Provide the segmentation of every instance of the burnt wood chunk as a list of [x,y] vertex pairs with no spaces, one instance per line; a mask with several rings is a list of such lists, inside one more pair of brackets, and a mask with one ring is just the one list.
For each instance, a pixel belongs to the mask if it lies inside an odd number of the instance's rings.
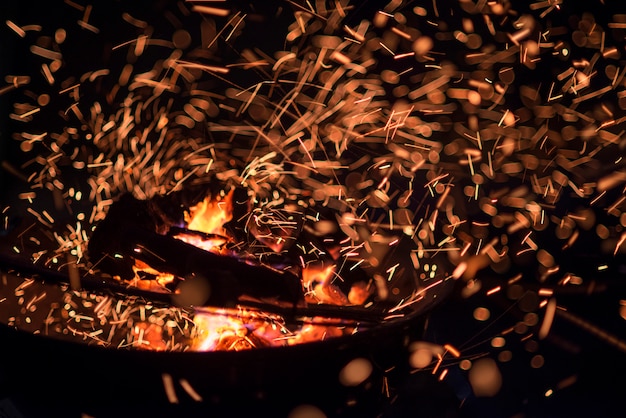
[[112,205],[105,219],[98,224],[91,237],[88,248],[89,258],[95,269],[126,280],[132,279],[135,275],[133,268],[136,259],[146,263],[152,268],[160,272],[172,274],[182,280],[194,278],[200,278],[206,281],[210,289],[206,304],[213,306],[232,306],[244,297],[266,301],[272,301],[297,305],[303,301],[303,292],[300,278],[294,274],[233,256],[214,254],[172,237],[168,233],[182,225],[185,210],[205,197],[198,194],[197,198],[183,200],[180,195],[161,197],[149,200],[139,200],[129,195],[124,195]]

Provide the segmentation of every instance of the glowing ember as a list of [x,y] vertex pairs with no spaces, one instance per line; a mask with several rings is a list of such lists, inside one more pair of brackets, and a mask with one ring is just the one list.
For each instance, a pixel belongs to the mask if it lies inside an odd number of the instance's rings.
[[[231,316],[224,312],[217,311],[209,314],[203,314],[199,313],[195,315],[194,320],[196,327],[196,333],[195,342],[193,348],[200,351],[229,350],[238,350],[254,348],[257,344],[252,340],[248,329],[241,320]],[[258,336],[255,340],[259,341]],[[267,346],[267,343],[262,344]]]
[[334,276],[335,266],[330,266],[320,269],[310,266],[303,268],[303,284],[307,291],[306,295],[308,300],[313,303],[328,303],[338,305],[344,305],[348,304],[348,298],[341,292],[342,291],[331,283]]
[[223,237],[218,237],[204,238],[199,236],[192,233],[179,233],[173,236],[175,238],[195,246],[202,249],[206,251],[215,252],[219,253],[221,249],[227,241],[227,238]]
[[[148,290],[159,290],[160,288],[164,288],[175,280],[175,275],[161,272],[152,268],[148,264],[136,259],[133,267],[136,277],[132,281],[132,285],[136,286],[136,287]],[[154,281],[150,280],[142,280],[139,276],[139,272],[145,272],[154,276]]]

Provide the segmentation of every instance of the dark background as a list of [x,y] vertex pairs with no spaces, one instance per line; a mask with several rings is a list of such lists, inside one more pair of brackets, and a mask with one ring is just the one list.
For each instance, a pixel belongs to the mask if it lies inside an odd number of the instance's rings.
[[[620,301],[626,299],[624,261],[617,259],[609,275],[594,274],[598,277],[586,277],[587,282],[596,283],[593,289],[586,287],[577,293],[559,295],[558,299],[579,321],[557,316],[548,337],[540,341],[534,336],[523,341],[527,335],[536,333],[538,325],[523,333],[512,332],[506,335],[506,346],[498,349],[491,346],[491,339],[521,322],[528,310],[524,308],[524,298],[508,298],[505,292],[487,297],[481,292],[469,298],[462,297],[459,289],[432,313],[424,339],[440,344],[450,343],[461,350],[463,358],[496,357],[501,351],[508,350],[512,352],[512,360],[498,363],[504,382],[497,396],[486,398],[474,396],[465,371],[451,362],[448,375],[442,383],[427,370],[398,379],[398,398],[380,409],[392,416],[441,417],[615,417],[624,416],[626,408],[626,356],[625,352],[626,320],[620,316]],[[53,30],[65,21],[73,22],[81,16],[59,2],[19,2],[10,0],[0,3],[0,87],[8,74],[30,74],[34,81],[28,88],[34,91],[43,86],[36,59],[28,51],[29,40],[20,40],[3,22],[8,18],[22,24],[36,23]],[[111,1],[93,13],[92,21],[104,29],[100,36],[114,44],[129,37],[101,23],[120,16],[122,10],[131,9],[132,13],[149,21],[161,19],[159,2],[131,2]],[[7,118],[13,102],[20,97],[20,90],[0,96],[0,160],[19,170],[24,158],[10,135],[25,127]],[[66,70],[80,74],[90,68],[99,68],[98,61],[105,65],[109,63],[103,56],[104,45],[90,44],[92,37],[90,33],[74,47],[81,58],[76,66]],[[625,9],[621,2],[607,0],[608,6],[596,1],[563,4],[562,17],[566,20],[567,13],[580,14],[585,10],[596,15],[598,22],[608,21],[615,10]],[[0,208],[14,203],[15,193],[25,185],[22,178],[0,168]],[[487,307],[492,314],[487,322],[475,321],[473,314],[476,307]],[[381,6],[375,2],[364,2],[358,11],[364,15]],[[499,284],[498,277],[482,276],[484,290]],[[531,360],[536,354],[544,357],[544,365],[538,368],[531,367]],[[526,298],[536,297],[536,288],[524,294]],[[274,42],[282,36],[276,33],[276,38],[266,37],[264,42]],[[590,240],[589,253],[594,254],[596,242]],[[524,2],[516,2],[516,6],[524,9]],[[68,39],[76,40],[77,36],[68,33]],[[581,259],[588,255],[581,249]],[[549,389],[554,392],[549,396],[545,396]],[[49,108],[63,105],[52,103]]]

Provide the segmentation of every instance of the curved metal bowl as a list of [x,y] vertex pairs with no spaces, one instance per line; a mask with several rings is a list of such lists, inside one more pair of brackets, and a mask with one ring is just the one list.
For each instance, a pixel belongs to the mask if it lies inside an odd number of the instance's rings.
[[[134,416],[146,414],[176,416],[222,415],[265,414],[284,416],[299,405],[313,405],[330,416],[368,416],[382,400],[386,375],[408,367],[408,344],[422,335],[428,311],[450,291],[451,281],[443,281],[440,287],[423,292],[423,297],[412,306],[412,312],[404,317],[391,319],[352,335],[290,346],[236,351],[196,352],[159,352],[140,350],[107,348],[83,342],[67,341],[2,324],[0,330],[4,354],[0,366],[0,375],[6,396],[25,408],[57,412],[66,415],[84,413],[94,416]],[[11,293],[22,277],[3,273],[3,296]],[[55,292],[59,285],[37,281],[34,285],[41,291]],[[0,306],[3,316],[10,311],[6,302]],[[357,373],[356,380],[344,376]]]

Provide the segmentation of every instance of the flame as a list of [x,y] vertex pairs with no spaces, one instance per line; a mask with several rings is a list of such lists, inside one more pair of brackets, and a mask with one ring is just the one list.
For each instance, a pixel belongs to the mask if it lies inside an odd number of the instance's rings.
[[208,195],[205,199],[189,209],[185,214],[185,220],[188,229],[203,232],[207,234],[215,234],[225,236],[227,235],[223,225],[232,220],[233,214],[233,200],[234,189],[232,189],[225,197],[218,199],[213,199]]
[[[175,278],[173,274],[160,272],[141,260],[135,259],[133,270],[135,274],[135,277],[131,283],[131,285],[144,290],[158,291],[165,287],[168,284],[173,282]],[[142,280],[139,275],[139,272],[145,272],[155,276],[155,280]]]
[[132,327],[130,340],[133,341],[133,346],[140,349],[149,350],[162,351],[166,350],[167,345],[163,338],[163,328],[159,325],[146,322],[138,322]]
[[348,299],[351,304],[356,305],[361,305],[365,304],[368,299],[373,293],[373,289],[371,283],[367,283],[360,281],[353,284],[348,295]]
[[332,279],[336,274],[334,265],[324,267],[309,265],[302,270],[302,280],[304,288],[307,289],[305,296],[308,303],[324,303],[343,306],[350,305],[363,305],[373,293],[373,289],[370,283],[360,281],[352,284],[348,296],[337,286],[332,283]]
[[292,345],[318,341],[323,341],[329,338],[334,338],[349,334],[353,332],[353,328],[344,326],[305,324],[293,338],[289,340],[289,344]]
[[[226,196],[215,199],[208,195],[203,200],[185,212],[184,218],[186,227],[191,233],[178,233],[174,237],[204,250],[216,253],[222,253],[222,247],[228,240],[227,233],[223,225],[233,219],[233,200],[234,188]],[[135,278],[131,284],[144,290],[159,291],[168,284],[173,282],[175,278],[172,274],[160,272],[141,260],[135,259],[133,270],[135,274]],[[141,280],[138,272],[145,272],[156,276],[155,284],[152,280]],[[202,237],[192,232],[200,232],[208,236]]]
[[229,240],[225,237],[221,236],[217,236],[209,238],[205,238],[197,236],[192,234],[184,233],[179,233],[173,237],[182,241],[207,251],[217,253],[222,253],[218,250]]
[[303,285],[307,288],[310,288],[318,284],[322,285],[326,285],[330,283],[332,275],[334,274],[335,266],[331,265],[325,268],[308,265],[303,269],[302,274]]
[[199,313],[194,317],[197,333],[195,340],[194,349],[201,351],[214,351],[224,344],[219,344],[226,340],[232,340],[236,343],[237,340],[245,339],[248,331],[243,322],[237,318],[227,315],[226,312],[217,311],[214,313]]
[[302,279],[304,287],[307,291],[305,295],[307,302],[312,303],[325,303],[337,305],[348,305],[349,301],[347,297],[337,286],[333,285],[331,280],[335,273],[335,266],[333,265],[324,268],[310,265],[303,269],[302,274]]
[[195,326],[192,347],[193,351],[238,351],[256,348],[260,346],[271,347],[294,345],[352,334],[356,330],[351,326],[347,326],[340,321],[320,317],[308,318],[313,322],[304,325],[297,330],[291,331],[285,326],[283,318],[279,316],[245,309],[201,308],[196,310],[193,321]]
[[195,331],[192,348],[198,351],[237,351],[255,348],[262,346],[278,346],[286,344],[285,335],[290,333],[282,324],[283,320],[278,316],[243,309],[200,308],[195,311],[194,321]]

